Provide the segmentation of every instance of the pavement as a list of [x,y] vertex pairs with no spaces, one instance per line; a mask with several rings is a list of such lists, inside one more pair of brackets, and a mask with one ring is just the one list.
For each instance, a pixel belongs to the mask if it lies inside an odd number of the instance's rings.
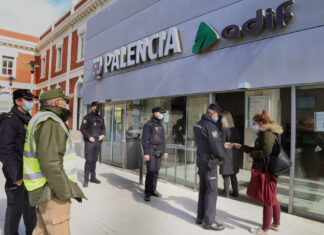
[[[138,175],[127,171],[104,164],[97,164],[97,177],[103,182],[99,185],[90,183],[88,188],[83,189],[88,199],[80,203],[73,201],[71,212],[71,233],[75,235],[185,235],[225,234],[238,235],[250,234],[248,230],[252,227],[257,227],[261,225],[262,217],[262,206],[256,205],[236,200],[230,198],[218,197],[217,206],[217,220],[225,223],[226,229],[220,232],[209,231],[203,230],[201,226],[194,224],[197,204],[198,193],[186,188],[166,182],[159,181],[157,190],[163,194],[162,198],[152,198],[151,202],[143,202],[143,186],[138,184]],[[279,232],[270,231],[270,234],[279,235],[279,234],[288,235],[324,235],[324,223],[314,221],[285,213],[281,213],[281,227]],[[6,205],[6,197],[3,190],[0,193],[0,234],[3,234],[3,227]],[[83,169],[84,159],[78,158],[78,180],[81,187],[83,178]],[[22,220],[19,229],[19,234],[24,234],[24,225]],[[4,178],[1,174],[0,179],[0,189],[4,188]]]

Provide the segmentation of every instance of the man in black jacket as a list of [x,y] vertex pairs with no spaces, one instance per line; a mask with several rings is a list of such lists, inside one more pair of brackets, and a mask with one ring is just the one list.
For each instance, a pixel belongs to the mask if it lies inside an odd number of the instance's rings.
[[33,98],[39,98],[33,95],[28,89],[19,89],[13,92],[13,99],[14,105],[9,113],[4,118],[1,123],[0,130],[1,141],[0,142],[0,158],[3,164],[3,172],[6,179],[5,188],[7,196],[7,206],[4,229],[4,234],[9,235],[14,235],[18,234],[19,223],[22,215],[24,220],[27,235],[32,234],[33,231],[36,224],[36,208],[30,206],[27,191],[22,181],[23,175],[23,154],[26,131],[26,128],[31,118],[29,112],[33,107]]
[[84,178],[84,182],[83,187],[88,187],[89,175],[91,172],[91,177],[90,182],[98,184],[102,183],[96,178],[96,164],[101,148],[101,144],[105,136],[105,132],[106,132],[104,120],[99,113],[100,109],[103,106],[97,102],[92,102],[91,107],[91,112],[86,115],[83,119],[82,124],[80,130],[83,135],[85,144],[85,157],[86,161],[85,163]]
[[146,161],[147,169],[145,184],[144,201],[150,201],[150,196],[161,197],[162,195],[156,191],[159,170],[161,166],[161,159],[163,154],[165,159],[169,156],[166,152],[166,145],[164,133],[164,129],[161,121],[165,112],[161,107],[156,107],[152,109],[153,117],[145,124],[143,128],[142,141],[142,145],[144,153],[144,160]]
[[193,128],[197,150],[197,165],[199,170],[198,172],[200,179],[199,191],[198,210],[196,224],[203,224],[204,229],[219,231],[225,229],[225,226],[215,221],[216,213],[216,203],[218,191],[217,164],[224,162],[225,153],[224,148],[225,144],[220,130],[221,124],[221,119],[220,114],[222,110],[218,104],[210,104],[205,115],[204,113],[201,119]]

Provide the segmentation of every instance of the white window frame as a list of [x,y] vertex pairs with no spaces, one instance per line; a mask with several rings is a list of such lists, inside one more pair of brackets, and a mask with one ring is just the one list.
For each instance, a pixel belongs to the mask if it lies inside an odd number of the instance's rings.
[[41,78],[45,78],[46,76],[46,58],[44,55],[41,59]]
[[85,34],[84,32],[79,34],[78,35],[78,62],[80,62],[84,60],[85,46]]
[[[15,77],[16,62],[15,57],[11,56],[3,55],[1,57],[1,75],[6,77],[10,77],[11,76]],[[3,67],[4,60],[7,60],[7,66],[5,68],[7,72],[8,73],[3,73],[4,65]],[[8,61],[12,61],[12,66],[13,67],[9,68]],[[9,76],[8,71],[8,69],[10,69],[12,70],[12,72]]]
[[[62,68],[62,62],[63,52],[63,48],[62,46],[58,46],[56,49],[56,71],[60,71]],[[59,55],[61,56],[58,56]]]

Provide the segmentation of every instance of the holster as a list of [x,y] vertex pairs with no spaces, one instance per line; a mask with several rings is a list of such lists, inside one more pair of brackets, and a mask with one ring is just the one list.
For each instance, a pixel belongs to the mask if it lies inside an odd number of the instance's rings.
[[149,146],[153,151],[153,155],[157,157],[161,157],[164,152],[164,147],[159,145],[149,145]]

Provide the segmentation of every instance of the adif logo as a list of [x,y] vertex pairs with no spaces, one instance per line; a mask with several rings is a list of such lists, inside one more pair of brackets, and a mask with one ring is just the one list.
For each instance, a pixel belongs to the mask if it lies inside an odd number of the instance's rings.
[[102,57],[98,57],[93,60],[92,72],[92,76],[94,80],[96,79],[100,80],[102,78],[103,68],[103,61]]
[[[224,39],[230,40],[237,39],[241,39],[243,36],[261,33],[267,29],[274,30],[278,27],[285,27],[289,21],[293,18],[293,14],[291,11],[291,6],[296,2],[293,0],[289,0],[279,5],[276,10],[269,8],[265,10],[261,9],[256,11],[256,17],[252,18],[248,20],[241,26],[234,24],[228,26],[223,29],[221,34]],[[197,54],[203,50],[212,46],[220,37],[216,31],[210,26],[206,22],[201,22],[198,29],[194,44],[192,48],[193,54]]]
[[201,51],[206,49],[207,48],[211,47],[214,43],[220,39],[220,37],[216,31],[210,26],[206,23],[205,22],[201,22],[198,29],[195,39],[195,43],[192,48],[192,52],[193,54],[197,54]]

